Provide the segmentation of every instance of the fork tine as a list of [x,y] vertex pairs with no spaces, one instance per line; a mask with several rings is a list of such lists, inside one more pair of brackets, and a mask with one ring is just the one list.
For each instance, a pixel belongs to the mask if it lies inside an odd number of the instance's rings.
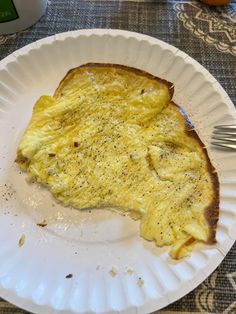
[[226,125],[220,125],[214,126],[214,129],[219,130],[225,129],[236,130],[236,124],[230,124]]
[[215,131],[214,129],[212,133],[215,135],[229,135],[236,136],[236,129],[231,131],[231,130],[228,131],[227,129],[223,129],[219,130],[221,129],[216,129]]
[[211,142],[212,144],[218,147],[226,149],[236,150],[236,123],[233,124],[221,125],[214,126],[214,128],[212,134],[212,139],[217,140]]
[[235,143],[236,145],[236,136],[235,138],[231,137],[226,137],[212,136],[212,139],[218,140],[220,143],[220,141],[232,143],[234,144]]
[[233,144],[221,142],[211,142],[211,144],[219,147],[233,150],[236,150],[236,144]]

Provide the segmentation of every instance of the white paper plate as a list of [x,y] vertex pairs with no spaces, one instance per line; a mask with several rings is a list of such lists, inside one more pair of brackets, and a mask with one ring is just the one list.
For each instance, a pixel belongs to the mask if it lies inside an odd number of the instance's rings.
[[[178,299],[193,289],[207,277],[220,263],[232,245],[236,237],[236,154],[214,150],[208,145],[213,125],[232,121],[236,118],[234,106],[225,92],[219,84],[202,66],[179,50],[159,40],[143,35],[117,30],[100,30],[77,31],[61,34],[38,41],[15,52],[0,62],[0,178],[1,190],[0,215],[0,295],[9,301],[28,310],[38,313],[51,313],[59,310],[63,313],[147,313],[161,308]],[[32,106],[41,94],[52,94],[59,82],[69,69],[88,62],[110,62],[139,68],[175,83],[175,91],[174,100],[186,109],[200,136],[207,146],[211,157],[220,177],[221,189],[220,219],[217,234],[217,246],[197,246],[190,258],[175,262],[168,257],[167,249],[158,249],[154,244],[142,240],[138,235],[138,223],[110,212],[99,211],[81,212],[58,205],[48,191],[34,184],[28,184],[14,163],[17,145],[31,115]],[[37,226],[44,218],[49,225],[43,229]],[[18,241],[23,233],[25,237],[25,244],[19,248]],[[114,278],[109,273],[113,266],[118,272]],[[138,284],[139,276],[145,282],[141,288]],[[72,272],[74,278],[68,279],[64,277]],[[133,270],[132,274],[127,273],[128,268]]]

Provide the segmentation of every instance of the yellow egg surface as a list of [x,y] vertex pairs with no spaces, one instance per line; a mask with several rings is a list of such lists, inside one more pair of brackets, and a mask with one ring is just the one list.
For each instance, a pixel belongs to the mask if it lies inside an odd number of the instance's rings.
[[114,208],[122,214],[127,213],[134,219],[140,219],[140,234],[145,240],[155,241],[157,246],[171,245],[171,256],[177,259],[188,255],[191,247],[197,241],[215,243],[215,232],[219,211],[219,185],[217,175],[199,138],[181,108],[171,102],[173,91],[172,84],[141,71],[123,66],[106,64],[87,64],[70,71],[62,81],[53,96],[42,96],[35,104],[31,120],[18,147],[16,160],[22,169],[27,171],[29,178],[46,186],[58,201],[66,205],[72,206],[80,210],[88,208]]

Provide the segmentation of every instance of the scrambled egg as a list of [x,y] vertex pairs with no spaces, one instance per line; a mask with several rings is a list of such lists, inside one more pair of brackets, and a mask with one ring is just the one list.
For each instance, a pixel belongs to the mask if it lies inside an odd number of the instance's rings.
[[[42,96],[35,104],[31,121],[19,145],[17,153],[17,161],[22,169],[26,170],[30,178],[47,186],[53,195],[64,204],[80,209],[95,207],[99,208],[114,207],[123,214],[127,213],[134,219],[140,219],[140,233],[143,238],[155,242],[159,246],[172,245],[171,254],[173,258],[179,258],[187,255],[192,244],[197,241],[214,242],[214,231],[217,220],[216,214],[210,221],[211,206],[217,207],[217,185],[215,189],[208,157],[205,153],[198,138],[187,131],[185,120],[177,106],[171,102],[171,89],[168,84],[140,71],[119,66],[99,65],[87,65],[70,71],[61,83],[53,96]],[[218,182],[215,174],[215,182]]]

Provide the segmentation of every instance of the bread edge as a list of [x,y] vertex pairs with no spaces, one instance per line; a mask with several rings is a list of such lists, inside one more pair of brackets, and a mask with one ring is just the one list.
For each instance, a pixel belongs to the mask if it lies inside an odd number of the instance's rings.
[[193,125],[190,121],[184,109],[172,101],[170,102],[177,107],[180,113],[185,121],[185,133],[189,136],[197,140],[206,159],[208,172],[210,175],[213,188],[214,192],[214,196],[211,203],[204,209],[204,215],[209,227],[209,233],[208,240],[205,242],[208,244],[212,244],[216,243],[216,233],[217,225],[219,218],[219,204],[220,200],[219,195],[219,179],[216,170],[212,164],[209,157],[207,150],[204,145],[196,131]]
[[60,91],[66,83],[77,70],[79,69],[88,67],[89,68],[105,68],[103,67],[109,68],[109,67],[113,68],[120,69],[135,73],[135,74],[140,75],[157,82],[163,84],[168,88],[170,95],[170,100],[172,99],[174,92],[174,84],[168,81],[155,76],[142,70],[136,68],[118,64],[108,63],[87,63],[74,68],[69,70],[62,80],[60,82],[57,88],[54,93],[53,97],[57,97],[59,95]]

